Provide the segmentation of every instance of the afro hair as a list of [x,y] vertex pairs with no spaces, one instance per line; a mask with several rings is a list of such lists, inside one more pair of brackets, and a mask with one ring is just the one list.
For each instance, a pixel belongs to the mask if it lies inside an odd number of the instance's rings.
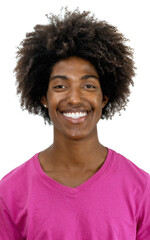
[[27,110],[31,113],[41,115],[45,121],[51,124],[51,120],[47,109],[41,104],[41,98],[47,94],[50,76],[53,65],[60,60],[73,56],[79,57],[89,61],[94,65],[100,77],[100,82],[103,94],[108,96],[109,100],[102,113],[102,119],[111,119],[114,114],[126,108],[126,106],[129,100],[128,98],[130,94],[130,85],[134,86],[133,79],[135,75],[135,70],[133,58],[133,49],[126,45],[127,40],[121,32],[119,32],[117,28],[109,24],[105,21],[100,21],[92,15],[90,11],[86,11],[80,12],[78,8],[72,12],[65,8],[64,14],[55,15],[51,14],[47,15],[48,21],[49,21],[47,25],[36,25],[33,32],[27,33],[25,39],[21,42],[17,52],[17,64],[14,70],[16,77],[17,93],[20,97],[21,108]]

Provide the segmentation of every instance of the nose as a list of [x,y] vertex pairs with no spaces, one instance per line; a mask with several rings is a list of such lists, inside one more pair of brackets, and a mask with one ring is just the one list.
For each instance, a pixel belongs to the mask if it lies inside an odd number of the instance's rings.
[[78,88],[80,87],[75,86],[77,87],[72,87],[69,92],[67,97],[68,101],[69,104],[76,105],[80,104],[82,101],[82,94],[80,89]]

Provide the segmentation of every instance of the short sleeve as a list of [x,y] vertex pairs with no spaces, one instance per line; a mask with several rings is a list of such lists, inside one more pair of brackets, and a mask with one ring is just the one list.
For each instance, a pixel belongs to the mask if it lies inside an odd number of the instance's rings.
[[138,218],[137,231],[137,235],[136,240],[150,240],[150,174],[148,180],[148,181],[145,192],[144,193],[140,204]]
[[10,216],[1,198],[0,199],[0,240],[23,240],[23,239],[20,235]]

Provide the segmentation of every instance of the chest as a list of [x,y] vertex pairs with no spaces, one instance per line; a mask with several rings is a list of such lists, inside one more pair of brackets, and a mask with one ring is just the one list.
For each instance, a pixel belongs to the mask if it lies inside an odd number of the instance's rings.
[[[58,240],[56,239],[77,240],[100,240],[98,239],[107,240],[113,239],[116,240],[120,239],[125,240],[132,240],[136,238],[136,227],[134,219],[134,213],[132,216],[132,212],[134,208],[128,198],[121,195],[116,188],[116,186],[109,187],[109,191],[106,183],[100,183],[98,184],[93,184],[92,190],[90,186],[77,194],[68,194],[67,191],[60,191],[57,187],[54,189],[52,184],[45,193],[45,185],[37,193],[34,184],[32,195],[30,198],[30,205],[26,215],[29,223],[27,227],[28,229],[27,234],[29,235],[27,239],[35,239],[39,240],[42,239],[46,240],[51,239]],[[70,186],[76,182],[74,181],[68,184],[66,179],[57,177],[57,181]]]

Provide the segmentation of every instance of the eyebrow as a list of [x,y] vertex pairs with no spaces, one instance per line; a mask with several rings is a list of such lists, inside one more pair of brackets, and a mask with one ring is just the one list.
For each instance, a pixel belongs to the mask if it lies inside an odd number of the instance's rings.
[[[69,78],[67,76],[63,75],[56,75],[50,78],[50,80],[53,80],[59,78],[64,80],[68,80]],[[81,80],[85,80],[89,78],[93,78],[97,80],[99,80],[99,78],[97,76],[93,75],[83,75],[85,76],[81,77]]]

